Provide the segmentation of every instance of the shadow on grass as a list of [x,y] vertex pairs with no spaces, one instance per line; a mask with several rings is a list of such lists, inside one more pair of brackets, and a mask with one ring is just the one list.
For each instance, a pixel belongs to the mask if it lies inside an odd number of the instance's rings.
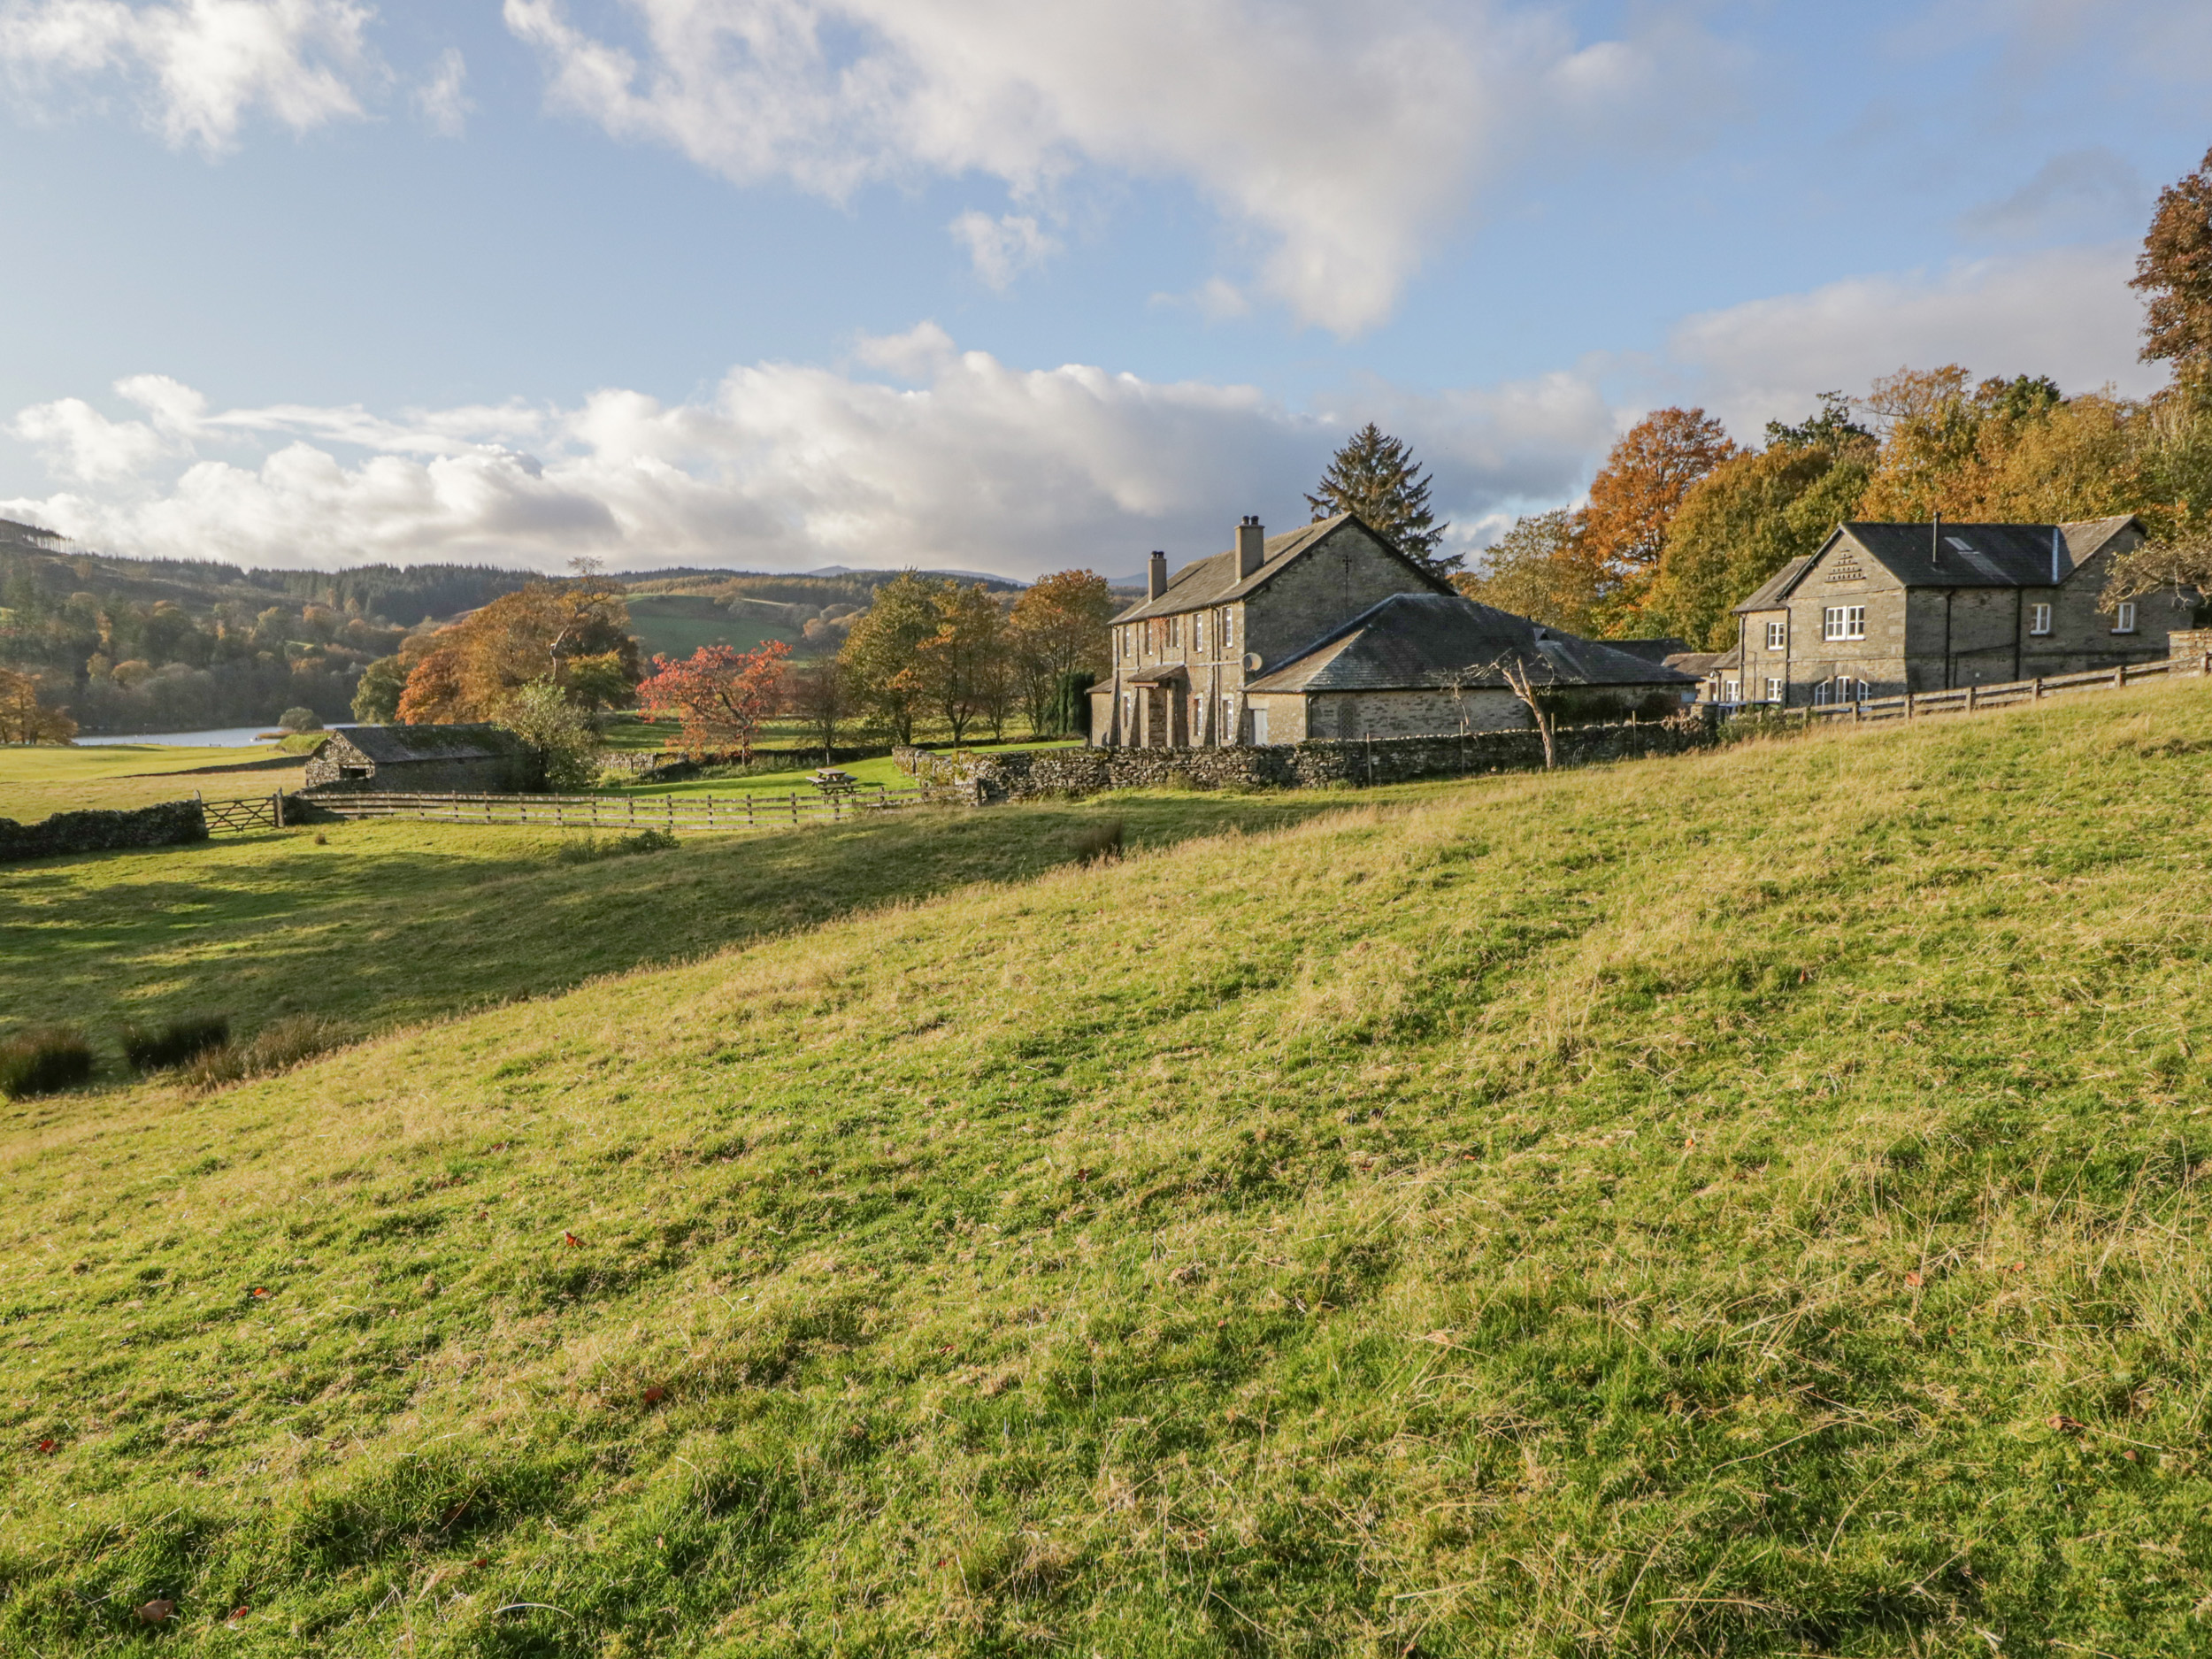
[[204,846],[19,866],[0,887],[0,1001],[17,1022],[68,1018],[110,1046],[120,1024],[205,1011],[228,1014],[246,1034],[286,1014],[312,1010],[365,1033],[521,997],[556,994],[592,978],[697,956],[764,936],[978,883],[1014,883],[1076,859],[1101,817],[1121,818],[1132,851],[1235,830],[1257,833],[1344,809],[1349,797],[1333,794],[1257,796],[1131,795],[1103,802],[1033,804],[980,811],[936,808],[849,826],[687,841],[674,851],[557,865],[549,838],[520,830],[457,832],[428,824],[353,841],[350,827],[318,847],[302,833],[225,839]]

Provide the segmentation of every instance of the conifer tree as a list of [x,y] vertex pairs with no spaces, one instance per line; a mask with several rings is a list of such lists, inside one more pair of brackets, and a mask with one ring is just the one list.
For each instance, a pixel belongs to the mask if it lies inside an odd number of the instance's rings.
[[1335,453],[1317,489],[1305,498],[1317,520],[1349,511],[1434,574],[1444,577],[1464,564],[1462,556],[1439,557],[1437,550],[1449,525],[1437,523],[1428,501],[1432,482],[1405,444],[1369,422]]

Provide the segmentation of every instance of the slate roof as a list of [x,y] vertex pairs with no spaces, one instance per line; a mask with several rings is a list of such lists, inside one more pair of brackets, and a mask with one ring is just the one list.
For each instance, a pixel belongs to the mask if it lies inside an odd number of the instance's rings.
[[[1396,552],[1389,540],[1347,512],[1263,541],[1263,564],[1250,576],[1239,580],[1235,549],[1190,564],[1171,574],[1167,591],[1160,599],[1143,599],[1116,616],[1117,623],[1177,614],[1240,599],[1272,579],[1286,564],[1320,546],[1333,533],[1350,523],[1368,530],[1383,547]],[[1453,592],[1448,584],[1400,553],[1409,569],[1440,593]]]
[[1503,686],[1500,672],[1470,673],[1510,657],[1521,664],[1538,684],[1688,686],[1692,677],[1652,662],[1455,595],[1402,594],[1388,596],[1245,687],[1248,692],[1317,692],[1448,688],[1457,675],[1464,689]]
[[1801,556],[1788,561],[1748,597],[1732,608],[1732,615],[1779,608],[1786,595],[1811,562],[1811,557]]
[[[1699,679],[1715,668],[1723,664],[1724,657],[1733,659],[1739,653],[1693,652],[1685,650],[1671,655],[1664,659],[1664,665]],[[1732,660],[1726,665],[1740,665]]]
[[512,732],[491,724],[351,726],[332,728],[331,737],[342,740],[368,760],[380,766],[418,761],[443,761],[509,757],[521,751],[522,742]]
[[1930,523],[1851,522],[1840,525],[1814,559],[1793,563],[1734,610],[1736,613],[1778,607],[1810,565],[1828,555],[1841,537],[1847,536],[1906,588],[2021,588],[2054,586],[2055,537],[2057,581],[2063,581],[2127,527],[2143,528],[2134,515],[2119,515],[2101,519],[2063,524],[1943,524],[1939,534]]
[[1603,641],[1608,649],[1635,657],[1649,663],[1668,664],[1672,657],[1688,652],[1687,641],[1673,638],[1647,638],[1644,639],[1616,639]]

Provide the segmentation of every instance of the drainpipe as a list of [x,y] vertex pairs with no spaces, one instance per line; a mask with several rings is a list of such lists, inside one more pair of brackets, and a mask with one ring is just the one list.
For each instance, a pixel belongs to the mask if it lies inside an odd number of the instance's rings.
[[1945,589],[1944,638],[1944,690],[1954,688],[1954,660],[1952,653],[1952,608],[1956,588]]
[[2011,678],[2016,683],[2023,678],[2023,644],[2024,598],[2023,590],[2016,586],[2016,608],[2014,649],[2014,672]]

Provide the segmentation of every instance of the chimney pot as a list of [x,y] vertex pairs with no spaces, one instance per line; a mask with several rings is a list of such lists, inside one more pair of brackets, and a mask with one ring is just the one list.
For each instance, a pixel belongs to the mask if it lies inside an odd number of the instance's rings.
[[1156,600],[1164,596],[1168,588],[1168,576],[1165,553],[1161,550],[1154,550],[1150,556],[1148,575],[1148,599]]
[[1240,580],[1248,578],[1260,569],[1264,560],[1264,530],[1257,515],[1249,513],[1242,518],[1236,532],[1237,575]]

